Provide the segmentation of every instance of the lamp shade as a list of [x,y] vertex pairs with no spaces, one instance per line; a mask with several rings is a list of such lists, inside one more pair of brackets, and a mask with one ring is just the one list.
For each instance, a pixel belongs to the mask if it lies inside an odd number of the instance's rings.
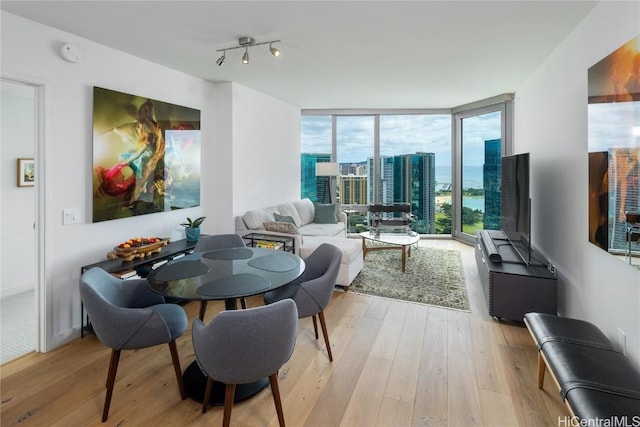
[[316,176],[339,176],[339,167],[338,163],[332,162],[317,162],[316,165]]

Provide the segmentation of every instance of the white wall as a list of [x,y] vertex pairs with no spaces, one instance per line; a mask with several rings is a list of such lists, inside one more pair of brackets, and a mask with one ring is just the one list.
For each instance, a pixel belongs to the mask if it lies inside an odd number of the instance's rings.
[[636,365],[640,366],[640,272],[603,251],[588,243],[587,71],[589,67],[640,33],[640,2],[607,2],[598,3],[593,11],[547,59],[516,93],[514,141],[515,152],[531,152],[532,200],[533,219],[532,232],[535,246],[541,249],[559,269],[559,314],[580,318],[594,322],[612,339],[616,341],[619,327],[627,334],[627,353]]
[[234,84],[232,88],[233,116],[233,166],[234,203],[233,210],[235,215],[240,215],[250,209],[265,207],[300,198],[300,109],[266,96],[247,88]]
[[[47,329],[45,351],[79,336],[80,318],[80,302],[77,288],[81,266],[105,259],[106,253],[118,242],[133,236],[150,235],[170,236],[185,217],[206,215],[203,233],[233,231],[232,207],[237,196],[242,206],[250,205],[254,193],[248,194],[248,182],[259,181],[261,186],[270,189],[271,198],[292,198],[300,185],[284,178],[296,158],[296,169],[298,155],[290,154],[299,149],[298,109],[236,85],[214,84],[167,68],[5,12],[1,12],[1,26],[2,76],[41,83],[45,88],[43,163],[46,169],[42,177],[45,187],[43,224],[45,232],[45,280]],[[97,86],[200,109],[202,133],[202,168],[201,207],[98,223],[92,224],[92,86]],[[76,44],[84,54],[80,63],[65,62],[57,52],[63,43]],[[81,208],[81,223],[62,226],[62,211],[66,208]],[[241,158],[259,155],[278,172],[264,175],[255,170],[257,162]],[[243,168],[239,175],[247,178],[236,191],[232,186],[235,167]],[[284,155],[268,154],[268,147],[273,144]],[[248,148],[248,144],[262,143],[257,152]],[[266,192],[260,195],[261,202],[269,199]],[[238,157],[232,162],[231,155],[236,155],[235,148],[239,147]],[[234,130],[229,124],[245,127]],[[243,116],[237,120],[230,114]],[[282,191],[287,184],[293,188]]]
[[33,226],[35,219],[35,187],[17,187],[17,158],[34,158],[35,136],[35,88],[12,82],[2,81],[1,103],[0,172],[2,176],[0,192],[1,219],[0,226],[1,235],[0,298],[33,289],[35,285],[35,231]]

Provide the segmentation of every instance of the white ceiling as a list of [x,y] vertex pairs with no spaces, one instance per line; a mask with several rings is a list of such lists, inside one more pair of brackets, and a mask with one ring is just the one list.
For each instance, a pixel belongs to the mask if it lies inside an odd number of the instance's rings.
[[[591,1],[235,1],[1,1],[1,9],[192,75],[216,82],[232,81],[303,108],[450,108],[515,90],[591,10],[597,2]],[[250,64],[241,64],[242,49],[230,51],[223,66],[219,68],[214,61],[221,55],[215,50],[238,45],[240,36],[253,36],[257,42],[278,39],[282,55],[278,60],[269,54],[267,45],[250,48]]]

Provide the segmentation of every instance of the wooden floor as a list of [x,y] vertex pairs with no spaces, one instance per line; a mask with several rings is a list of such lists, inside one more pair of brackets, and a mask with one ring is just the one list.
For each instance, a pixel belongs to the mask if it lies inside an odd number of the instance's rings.
[[[473,426],[554,426],[568,414],[548,374],[543,391],[536,388],[536,348],[523,325],[501,323],[488,316],[471,247],[449,240],[422,240],[421,245],[461,249],[471,313],[336,291],[326,314],[334,358],[330,364],[322,340],[314,339],[311,319],[301,319],[296,347],[291,359],[279,372],[279,381],[286,421],[289,426]],[[108,422],[100,422],[110,350],[101,345],[92,334],[46,354],[31,354],[1,366],[1,405],[0,426],[47,426],[127,425],[134,426],[189,426],[222,425],[221,407],[213,407],[204,416],[200,411],[200,404],[191,400],[180,400],[168,347],[164,345],[138,351],[124,351],[121,358]],[[232,414],[232,426],[278,425],[270,391],[268,387],[253,398],[235,405]],[[195,359],[190,335],[189,330],[177,343],[183,369]],[[209,304],[206,321],[223,309],[223,304]],[[197,317],[198,305],[193,303],[184,306],[190,319]],[[249,305],[262,304],[258,298],[249,300]]]

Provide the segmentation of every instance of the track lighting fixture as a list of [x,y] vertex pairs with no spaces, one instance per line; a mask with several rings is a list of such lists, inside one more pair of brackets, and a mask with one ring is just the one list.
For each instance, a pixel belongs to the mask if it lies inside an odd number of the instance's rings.
[[270,53],[275,57],[279,57],[281,55],[281,51],[277,48],[272,45],[281,41],[279,40],[275,40],[257,43],[256,43],[254,38],[250,37],[242,37],[238,39],[239,46],[230,47],[216,50],[216,52],[222,52],[222,56],[220,56],[216,61],[217,66],[222,66],[226,58],[226,51],[244,48],[245,51],[242,57],[242,63],[247,64],[249,63],[249,59],[248,48],[250,47],[268,44]]
[[226,53],[224,50],[222,55],[216,60],[216,64],[219,66],[222,66],[226,58]]
[[281,53],[280,50],[272,46],[272,42],[270,43],[270,47],[269,49],[272,55],[276,57],[279,57]]

